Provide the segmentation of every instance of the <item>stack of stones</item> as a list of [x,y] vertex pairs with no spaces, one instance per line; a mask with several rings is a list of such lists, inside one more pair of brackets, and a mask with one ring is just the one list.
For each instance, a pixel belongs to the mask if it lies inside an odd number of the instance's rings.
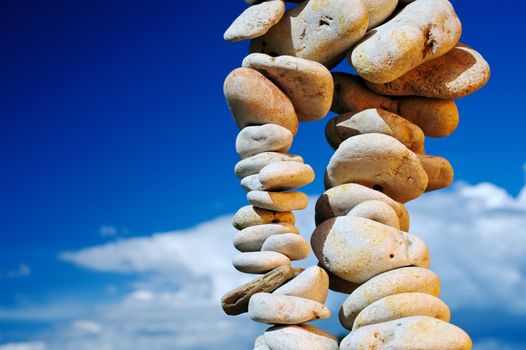
[[[484,86],[490,75],[489,65],[477,51],[460,43],[461,24],[449,0],[311,0],[288,5],[282,0],[245,0],[250,5],[223,34],[226,41],[251,40],[250,53],[226,79],[224,89],[228,104],[240,131],[236,141],[236,150],[242,159],[235,168],[251,205],[242,208],[234,215],[233,224],[239,230],[233,244],[241,253],[234,258],[234,265],[240,272],[262,274],[258,278],[226,294],[222,300],[223,309],[231,316],[247,312],[253,320],[274,325],[256,340],[254,350],[388,349],[401,350],[471,350],[471,340],[463,330],[450,324],[450,309],[439,297],[440,283],[438,276],[429,269],[430,257],[425,242],[409,232],[410,220],[404,204],[427,192],[447,187],[453,182],[453,170],[447,159],[425,154],[424,138],[450,136],[460,121],[454,99],[466,96]],[[309,246],[298,233],[292,211],[306,208],[306,195],[294,190],[313,181],[315,172],[299,156],[287,154],[300,121],[308,122],[323,119],[330,110],[337,114],[325,127],[326,138],[335,151],[325,172],[325,191],[316,204],[316,227],[311,239],[312,248],[320,263],[304,270],[291,267],[291,260],[302,260],[310,254]],[[340,310],[340,323],[351,331],[339,345],[334,336],[305,323],[331,316],[325,305],[328,289],[349,295]],[[357,74],[329,72],[346,57]]]

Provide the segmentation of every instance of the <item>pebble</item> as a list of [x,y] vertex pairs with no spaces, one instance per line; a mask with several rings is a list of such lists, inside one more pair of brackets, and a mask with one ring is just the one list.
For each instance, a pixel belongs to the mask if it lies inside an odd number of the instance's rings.
[[276,252],[266,251],[264,252],[247,252],[236,255],[233,260],[233,265],[238,271],[246,273],[257,274],[266,273],[280,266],[286,265],[290,266],[291,262],[287,256]]
[[451,314],[448,306],[442,301],[436,297],[425,293],[402,293],[385,297],[369,305],[359,313],[353,325],[353,330],[372,324],[381,323],[412,316],[429,316],[449,323]]
[[[248,313],[251,319],[257,322],[275,324],[298,324],[315,320],[329,318],[331,314],[328,308],[324,305],[315,301],[299,297],[284,295],[276,295],[268,293],[257,293],[251,297],[249,302]],[[275,347],[269,344],[271,348]]]
[[255,38],[263,35],[282,18],[285,12],[285,3],[281,0],[270,0],[257,5],[251,6],[241,13],[226,31],[224,34],[224,40],[231,42]]
[[264,338],[264,335],[262,335],[257,338],[256,339],[255,341],[253,350],[272,350],[267,345]]
[[329,286],[329,277],[325,270],[317,266],[311,266],[294,278],[274,291],[273,294],[280,295],[287,295],[300,297],[316,301],[323,304],[326,300]]
[[289,130],[277,124],[264,124],[266,125],[244,127],[239,133],[236,139],[236,151],[243,159],[263,152],[275,151],[280,152],[285,152],[289,150],[292,144],[293,136]]
[[306,59],[324,64],[328,64],[341,54],[349,49],[365,35],[368,24],[368,15],[367,10],[361,0],[308,0],[287,11],[279,23],[274,26],[263,36],[253,40],[250,48],[251,52],[265,53],[273,56],[288,55]]
[[393,81],[414,68],[426,62],[446,54],[457,44],[461,34],[461,24],[451,3],[446,0],[419,0],[408,5],[396,15],[393,19],[371,31],[365,39],[356,45],[349,56],[349,60],[357,73],[367,80],[376,83],[387,83]]
[[443,99],[452,99],[464,97],[483,87],[490,78],[490,68],[488,64],[480,54],[473,49],[462,44],[457,44],[457,46],[444,55],[418,66],[395,80],[388,83],[382,84],[367,83],[369,88],[380,94],[396,96],[403,96],[412,95]]
[[282,265],[259,277],[225,294],[221,300],[223,310],[229,315],[237,315],[248,312],[248,303],[252,295],[262,292],[272,292],[289,280],[300,274],[304,270],[299,268],[293,268],[288,265]]
[[370,201],[365,201],[355,206],[346,216],[360,217],[372,220],[395,228],[400,230],[400,224],[398,216],[396,212],[390,205],[383,201],[377,200],[368,200]]
[[224,94],[231,112],[239,128],[255,125],[272,124],[276,124],[284,127],[290,130],[295,136],[298,126],[298,120],[291,102],[287,96],[267,78],[255,70],[248,68],[238,68],[231,72],[224,81]]
[[314,253],[322,265],[333,273],[346,280],[353,283],[363,283],[375,276],[390,270],[411,265],[428,268],[429,264],[429,252],[424,242],[418,237],[368,219],[347,216],[329,219],[317,227],[311,237],[311,243]]
[[234,214],[232,224],[236,229],[241,230],[251,226],[274,223],[295,224],[295,217],[293,213],[289,211],[284,212],[280,212],[254,207],[250,205],[241,208]]
[[252,53],[243,60],[243,66],[257,70],[266,76],[276,84],[291,100],[295,108],[299,120],[306,122],[318,120],[326,116],[330,109],[333,97],[334,87],[332,76],[330,72],[326,67],[319,63],[301,58],[292,56],[284,56],[272,57],[268,55],[259,53]]
[[247,200],[255,207],[278,211],[286,211],[301,210],[306,208],[308,204],[308,197],[302,192],[278,192],[256,191],[247,192]]
[[467,334],[459,328],[446,322],[431,317],[423,316],[414,316],[383,323],[366,326],[358,329],[345,337],[340,345],[340,350],[373,349],[393,349],[416,350],[429,349],[452,350],[469,350],[473,347],[471,340]]
[[243,178],[240,182],[241,186],[244,190],[248,192],[251,191],[260,191],[264,190],[263,186],[259,180],[259,175],[257,174],[253,174],[255,175],[250,175]]
[[454,171],[452,166],[448,160],[444,158],[435,156],[427,155],[417,155],[429,179],[427,189],[426,187],[426,192],[441,189],[447,187],[451,185],[454,179]]
[[425,293],[433,296],[438,297],[440,293],[440,281],[437,275],[433,272],[427,269],[418,267],[405,267],[383,273],[371,279],[360,286],[350,294],[343,304],[340,311],[340,320],[342,324],[350,330],[357,315],[369,305],[385,297],[396,294],[414,292]]
[[235,173],[239,178],[243,178],[248,176],[257,174],[266,166],[270,164],[275,162],[288,161],[292,161],[302,163],[304,162],[301,156],[282,153],[272,152],[264,152],[241,160],[236,164],[235,169]]
[[286,224],[265,224],[248,227],[238,232],[233,239],[233,243],[236,249],[242,252],[260,251],[266,239],[272,236],[290,233],[297,236],[299,232],[295,226],[291,224]]
[[264,334],[265,342],[272,350],[338,350],[338,341],[334,336],[320,329],[310,325],[303,324],[301,325],[276,326],[269,328]]
[[395,200],[404,203],[419,197],[426,189],[428,181],[427,176],[417,156],[400,142],[392,137],[381,134],[363,134],[345,140],[330,159],[327,169],[327,177],[328,183],[332,187],[347,183],[358,183],[384,193]]
[[398,0],[361,0],[367,9],[369,17],[368,30],[376,27],[384,22],[394,11],[398,3]]
[[291,233],[283,233],[285,234],[274,235],[267,238],[262,245],[261,251],[272,251],[280,253],[287,256],[291,261],[298,260],[302,260],[306,258],[310,255],[310,247],[307,241],[301,236],[297,234]]
[[309,184],[313,182],[315,177],[315,174],[313,170],[309,165],[297,162],[285,161],[269,164],[260,171],[258,178],[259,182],[262,186],[262,190],[275,191],[289,190],[301,187]]

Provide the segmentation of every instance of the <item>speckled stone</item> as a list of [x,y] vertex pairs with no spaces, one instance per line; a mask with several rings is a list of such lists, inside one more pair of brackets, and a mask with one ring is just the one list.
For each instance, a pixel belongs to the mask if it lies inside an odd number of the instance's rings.
[[253,206],[270,210],[279,211],[285,211],[302,210],[306,208],[308,204],[308,197],[302,192],[278,192],[256,191],[247,192],[247,199]]
[[258,225],[276,223],[295,224],[295,217],[293,213],[289,211],[281,212],[259,208],[249,205],[241,208],[234,214],[232,224],[236,229],[241,230],[248,227]]

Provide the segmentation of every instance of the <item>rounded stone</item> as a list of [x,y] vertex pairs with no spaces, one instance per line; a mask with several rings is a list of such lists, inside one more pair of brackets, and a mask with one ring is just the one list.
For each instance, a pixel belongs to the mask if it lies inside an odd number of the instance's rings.
[[243,178],[248,176],[257,174],[266,166],[270,164],[275,162],[288,161],[292,161],[302,163],[304,162],[301,156],[282,153],[272,152],[264,152],[241,160],[236,164],[235,169],[235,173],[239,178]]
[[298,121],[292,104],[288,97],[277,87],[273,83],[260,73],[255,70],[247,68],[238,68],[231,72],[224,81],[224,94],[228,105],[239,128],[255,125],[272,124],[276,124],[284,127],[290,130],[295,136],[298,126]]
[[368,30],[376,27],[384,22],[394,11],[398,3],[398,0],[361,0],[366,7],[369,15]]
[[273,57],[265,54],[253,53],[246,57],[243,61],[243,66],[257,70],[266,76],[271,80],[289,97],[293,104],[297,113],[299,120],[305,122],[319,120],[326,116],[329,111],[332,102],[334,86],[331,73],[326,67],[319,63],[301,58],[290,56],[283,56]]
[[327,177],[328,183],[332,187],[347,183],[358,183],[384,193],[395,200],[404,203],[420,196],[426,190],[428,178],[417,156],[400,142],[392,137],[381,134],[363,134],[345,140],[330,159],[327,169]]
[[257,274],[266,273],[280,266],[286,265],[290,265],[291,263],[290,259],[286,256],[276,252],[266,251],[264,252],[251,252],[241,253],[235,256],[233,260],[233,265],[238,271],[246,273]]
[[261,191],[265,189],[263,187],[259,179],[258,173],[253,175],[250,175],[243,178],[242,179],[240,183],[242,188],[247,192],[252,191]]
[[426,136],[437,138],[448,136],[455,131],[459,123],[459,113],[456,105],[453,100],[448,100],[434,99],[419,97],[408,97],[399,99],[399,114],[406,119],[420,127]]
[[250,298],[248,312],[251,319],[257,322],[275,324],[298,324],[308,322],[313,320],[329,318],[331,314],[328,308],[324,305],[315,301],[299,297],[284,295],[278,295],[267,293],[257,293]]
[[262,246],[261,251],[273,251],[278,252],[287,256],[291,260],[301,260],[307,258],[310,254],[310,247],[308,243],[304,238],[297,234],[291,233],[285,233],[283,234],[271,236],[265,240]]
[[271,349],[288,350],[338,350],[338,341],[334,336],[320,329],[310,325],[304,324],[299,325],[277,326],[268,329],[264,334],[265,342]]
[[293,213],[289,211],[281,212],[259,208],[249,205],[241,208],[234,214],[232,224],[236,229],[241,230],[251,226],[274,223],[295,224],[295,217]]
[[306,164],[295,162],[284,161],[269,164],[260,171],[258,178],[263,190],[272,191],[290,190],[304,186],[313,182],[315,177],[315,174],[312,168]]
[[253,206],[270,210],[279,211],[286,211],[301,210],[306,208],[308,204],[308,197],[302,192],[278,192],[256,191],[247,192],[247,199]]
[[377,200],[368,200],[370,201],[365,201],[355,206],[347,215],[353,217],[359,217],[368,219],[393,227],[400,230],[400,224],[398,216],[396,212],[390,205],[383,201]]
[[418,237],[368,219],[347,216],[329,219],[317,227],[311,237],[311,245],[316,256],[322,265],[336,275],[352,283],[363,283],[375,276],[390,270],[411,265],[425,267],[429,267],[429,252],[424,242]]
[[236,140],[236,151],[243,159],[263,152],[275,151],[280,152],[285,152],[289,150],[292,144],[293,136],[289,130],[277,124],[264,124],[266,125],[244,127],[238,134]]
[[274,291],[273,294],[284,295],[288,295],[300,297],[316,301],[323,304],[326,300],[329,286],[329,277],[325,270],[317,266],[311,266],[294,278]]
[[441,157],[426,155],[418,155],[420,161],[429,179],[427,189],[426,187],[426,192],[441,189],[447,187],[451,185],[454,179],[454,171],[452,166],[447,159]]
[[285,234],[289,233],[298,235],[298,230],[293,224],[262,224],[264,225],[259,225],[248,227],[238,232],[235,236],[233,240],[234,247],[241,252],[252,252],[261,250],[262,246],[266,239],[272,236]]
[[264,338],[264,335],[262,335],[257,338],[256,339],[255,341],[253,350],[272,350],[267,345]]

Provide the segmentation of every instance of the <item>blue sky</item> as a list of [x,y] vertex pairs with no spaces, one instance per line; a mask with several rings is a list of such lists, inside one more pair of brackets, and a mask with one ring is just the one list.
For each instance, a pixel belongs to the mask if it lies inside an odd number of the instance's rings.
[[[85,348],[120,349],[130,345],[114,342],[119,334],[150,334],[140,341],[157,341],[151,349],[163,348],[190,349],[192,341],[184,338],[180,321],[154,309],[173,305],[179,315],[176,291],[215,288],[210,298],[241,277],[218,269],[219,280],[194,267],[206,265],[214,257],[229,264],[231,234],[224,224],[215,226],[214,218],[227,216],[246,203],[232,168],[238,159],[233,146],[237,130],[224,101],[221,84],[229,71],[239,66],[247,50],[247,43],[228,44],[222,41],[223,32],[245,5],[243,1],[197,3],[188,1],[5,1],[0,2],[1,69],[0,98],[0,240],[0,345],[22,342],[47,349],[79,348],[85,334],[99,334],[100,344],[87,344]],[[526,249],[520,234],[526,222],[522,196],[516,199],[524,185],[526,115],[521,104],[526,73],[520,60],[524,57],[522,3],[517,0],[490,4],[473,1],[453,1],[463,24],[462,42],[472,46],[484,55],[492,67],[492,77],[485,89],[458,101],[461,118],[460,128],[449,138],[426,141],[428,153],[447,157],[455,167],[457,180],[465,181],[452,190],[421,199],[436,209],[443,226],[429,232],[450,231],[448,210],[441,211],[438,204],[461,198],[476,206],[457,209],[466,215],[466,222],[480,224],[480,247],[491,251],[466,250],[474,254],[487,254],[495,266],[518,267],[518,276],[510,277],[509,294],[491,294],[454,312],[454,319],[467,328],[484,349],[517,345],[519,330],[513,324],[526,321],[526,311],[511,302],[524,283],[526,272]],[[185,234],[195,234],[200,223],[218,231],[197,243],[195,249],[209,252],[213,241],[220,254],[203,255],[200,261],[177,260],[158,251],[156,232],[190,230]],[[301,154],[320,175],[332,153],[323,136],[325,121],[301,124],[292,151]],[[139,321],[144,310],[135,303],[148,303],[149,324],[173,324],[173,329],[157,329],[146,332],[139,323],[127,330],[111,328],[118,316]],[[496,254],[495,247],[510,241],[505,234],[499,244],[490,240],[494,228],[482,220],[481,214],[504,226],[508,235],[516,240],[507,254]],[[240,322],[210,311],[208,321],[228,328]],[[153,250],[144,252],[153,256],[148,263],[124,250],[145,245]],[[473,283],[479,286],[507,273],[499,271],[482,276]],[[322,192],[321,175],[306,191],[313,195]],[[459,261],[466,265],[492,271],[482,260]],[[82,259],[90,252],[100,258],[100,266]],[[184,288],[181,276],[192,276],[191,289]],[[437,250],[437,261],[446,264],[448,254]],[[450,292],[450,301],[470,299]],[[415,203],[415,213],[425,212],[426,206]],[[491,304],[508,301],[512,308]],[[169,342],[171,338],[184,339],[175,345]],[[335,70],[349,70],[344,63]],[[478,200],[489,205],[477,208]],[[178,336],[155,336],[177,332]],[[466,184],[490,183],[485,187]],[[473,276],[477,269],[465,269]]]

